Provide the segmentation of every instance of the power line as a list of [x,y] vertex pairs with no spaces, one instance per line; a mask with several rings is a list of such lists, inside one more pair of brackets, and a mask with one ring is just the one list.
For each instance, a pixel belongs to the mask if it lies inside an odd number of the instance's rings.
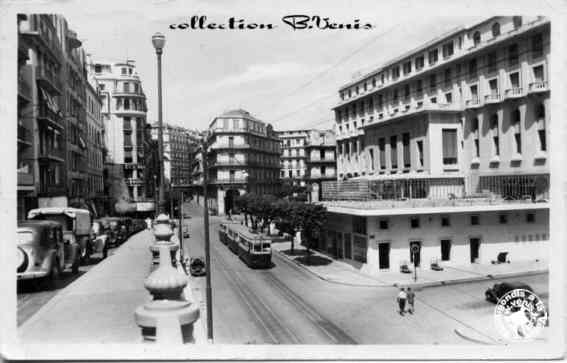
[[282,100],[290,96],[295,94],[299,91],[308,86],[325,75],[331,70],[339,66],[348,60],[381,37],[383,37],[394,29],[400,25],[396,24],[388,29],[380,33],[375,36],[358,48],[353,51],[342,58],[337,62],[323,71],[316,75],[308,81],[303,84],[289,93],[278,99],[278,102],[277,102],[271,106],[274,107],[280,104]]

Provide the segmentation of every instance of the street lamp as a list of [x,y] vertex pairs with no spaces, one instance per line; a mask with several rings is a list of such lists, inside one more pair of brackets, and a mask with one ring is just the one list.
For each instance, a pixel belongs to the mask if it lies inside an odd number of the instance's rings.
[[160,171],[159,180],[159,197],[158,214],[165,213],[164,200],[164,179],[165,181],[164,172],[163,138],[162,102],[162,82],[161,61],[161,57],[165,43],[165,36],[159,32],[152,35],[152,42],[156,51],[158,72],[158,141],[159,167]]

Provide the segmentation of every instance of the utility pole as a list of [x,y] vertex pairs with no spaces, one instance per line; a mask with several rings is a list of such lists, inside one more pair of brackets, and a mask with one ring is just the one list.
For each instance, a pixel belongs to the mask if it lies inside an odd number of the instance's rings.
[[208,141],[207,139],[208,135],[206,135],[203,141],[202,151],[203,169],[203,187],[204,209],[204,234],[205,242],[206,276],[206,290],[207,312],[207,338],[212,344],[213,338],[213,327],[212,304],[211,277],[210,250],[209,225],[208,198],[207,196],[208,182],[208,167],[207,163],[208,153]]

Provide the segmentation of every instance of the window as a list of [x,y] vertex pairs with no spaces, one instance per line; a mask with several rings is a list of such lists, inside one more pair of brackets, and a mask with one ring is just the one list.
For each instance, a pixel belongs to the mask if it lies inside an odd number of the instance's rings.
[[392,68],[392,78],[395,79],[399,78],[400,74],[400,71],[399,66],[395,66],[397,67]]
[[95,73],[101,73],[102,69],[101,65],[100,64],[96,64],[94,67],[95,71]]
[[411,217],[410,220],[410,227],[413,228],[420,228],[420,221],[419,217]]
[[511,122],[514,132],[515,148],[516,154],[521,154],[522,152],[521,133],[521,114],[519,109],[515,109],[511,114]]
[[539,66],[533,67],[533,70],[534,80],[536,83],[540,83],[544,81],[544,74],[543,65],[541,65]]
[[492,25],[492,33],[493,37],[496,37],[500,35],[500,24],[497,22]]
[[437,99],[436,97],[432,97],[431,99],[430,97],[430,103],[435,104],[437,103]]
[[373,171],[374,169],[374,150],[372,149],[369,150],[370,166],[370,170]]
[[479,156],[480,158],[479,139],[479,123],[478,118],[475,117],[471,122],[471,131],[473,136],[474,152],[474,156],[478,158]]
[[526,223],[535,223],[535,214],[536,213],[530,212],[526,214]]
[[515,90],[519,89],[520,88],[519,73],[520,72],[514,72],[509,75],[510,83],[512,89]]
[[489,80],[489,85],[490,95],[493,96],[497,96],[498,94],[498,82],[496,78]]
[[404,101],[409,101],[410,95],[410,85],[408,84],[406,84],[404,88]]
[[123,75],[127,75],[127,69],[125,68],[121,68],[121,74]]
[[508,222],[508,215],[506,214],[500,214],[499,217],[499,223],[502,224],[507,224]]
[[378,141],[378,149],[379,155],[380,169],[386,169],[386,164],[385,145],[385,140],[384,138],[380,138]]
[[403,152],[403,156],[404,168],[410,168],[411,164],[410,145],[410,134],[405,132],[402,136]]
[[442,129],[442,137],[443,159],[443,165],[452,165],[457,164],[457,129]]
[[396,137],[395,135],[390,137],[390,144],[391,164],[391,168],[393,169],[397,169],[398,165],[397,164],[397,135]]
[[352,218],[352,229],[354,233],[365,235],[367,234],[366,221],[366,217],[362,217],[354,216]]
[[539,33],[531,37],[532,53],[532,54],[534,58],[541,57],[543,54],[543,33]]
[[499,133],[498,116],[497,114],[493,114],[490,119],[491,130],[492,134],[493,142],[493,152],[494,156],[498,156],[500,155],[499,142]]
[[471,87],[470,85],[471,100],[474,102],[478,102],[478,86],[476,85],[472,85]]
[[379,222],[379,229],[384,230],[390,229],[389,228],[389,223],[388,219],[380,219]]
[[540,151],[545,152],[546,150],[546,135],[545,112],[545,105],[542,103],[536,107],[536,116],[538,133],[538,137],[540,149]]
[[453,53],[454,51],[453,43],[452,41],[443,45],[442,49],[443,57],[445,58],[449,57],[454,54]]
[[441,260],[444,261],[449,261],[450,259],[451,244],[451,240],[449,239],[444,239],[440,241],[441,243]]
[[518,64],[519,60],[518,46],[517,44],[513,44],[508,47],[508,60],[509,66],[514,66]]
[[408,61],[403,64],[403,74],[406,75],[410,73],[411,73],[412,68],[412,64],[411,61]]
[[449,87],[451,84],[451,79],[452,77],[451,70],[450,68],[446,68],[444,74],[444,85],[445,87]]
[[416,91],[420,97],[423,91],[423,82],[421,79],[416,81]]
[[497,52],[495,51],[490,53],[487,56],[487,62],[488,72],[495,72],[497,69]]
[[430,51],[429,51],[428,55],[428,59],[429,65],[431,65],[435,64],[438,60],[438,49],[434,49]]
[[399,102],[399,98],[398,91],[397,89],[393,91],[393,103],[397,104]]
[[420,56],[415,58],[415,66],[416,72],[424,67],[424,56]]
[[479,31],[476,31],[473,35],[473,43],[475,47],[479,45],[481,42],[481,35]]
[[477,77],[477,62],[476,58],[469,61],[469,67],[468,65],[469,71],[468,69],[469,77],[473,78]]
[[422,140],[418,140],[416,143],[418,156],[419,167],[423,167],[424,166],[423,153],[423,142]]
[[453,103],[452,102],[452,94],[453,93],[449,92],[445,94],[446,103],[449,104]]
[[522,23],[522,17],[520,16],[515,16],[514,15],[513,20],[514,29],[521,27]]
[[372,81],[372,87],[375,88],[376,86],[376,78],[373,78]]
[[473,225],[478,225],[480,224],[480,220],[479,215],[471,215],[470,218],[470,224]]
[[437,83],[436,79],[436,75],[435,74],[431,74],[429,80],[430,80],[429,85],[431,93],[432,92],[436,90]]
[[444,227],[449,227],[450,225],[450,217],[448,216],[442,216],[441,219],[441,226]]

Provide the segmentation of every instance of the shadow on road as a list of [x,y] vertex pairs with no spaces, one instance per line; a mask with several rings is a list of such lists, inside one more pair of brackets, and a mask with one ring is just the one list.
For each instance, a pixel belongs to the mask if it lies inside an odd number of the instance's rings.
[[293,251],[291,249],[285,250],[284,250],[281,252],[289,256],[307,256],[307,251],[302,249],[301,250],[295,249]]
[[51,291],[65,288],[67,286],[87,272],[85,271],[80,271],[74,275],[71,271],[66,271],[61,273],[60,277],[55,283],[51,284],[47,283],[46,279],[39,279],[21,280],[17,282],[17,294],[31,293],[45,291]]

